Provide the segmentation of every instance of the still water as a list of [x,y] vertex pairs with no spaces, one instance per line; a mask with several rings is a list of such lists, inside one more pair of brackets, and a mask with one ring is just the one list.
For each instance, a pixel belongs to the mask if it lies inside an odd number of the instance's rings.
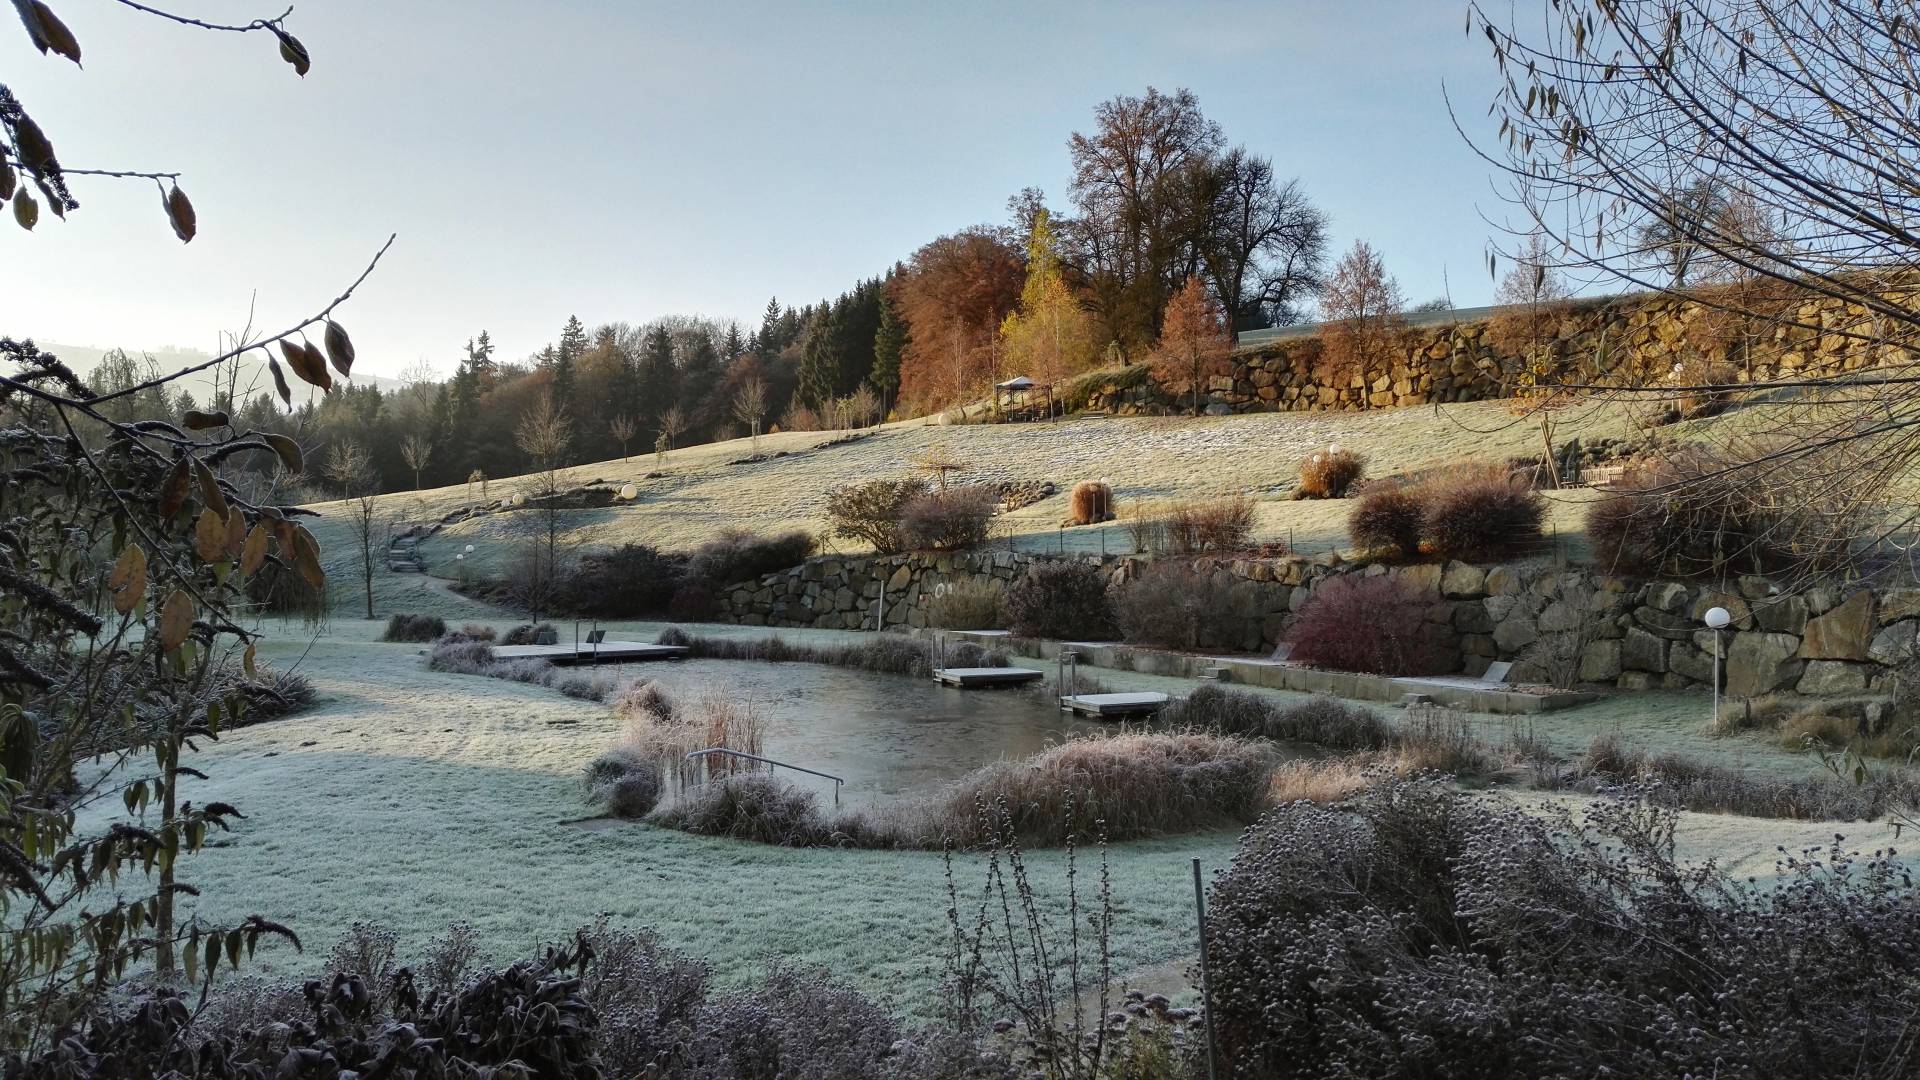
[[[989,762],[1029,756],[1069,737],[1104,730],[1110,727],[1059,712],[1044,694],[1020,689],[959,690],[921,679],[803,663],[776,664],[744,661],[693,660],[649,665],[636,674],[662,686],[677,701],[691,704],[707,693],[717,691],[750,708],[765,728],[764,756],[843,778],[842,805],[872,804],[903,795],[923,793]],[[818,778],[776,769],[782,779],[816,792],[830,805],[834,784]]]

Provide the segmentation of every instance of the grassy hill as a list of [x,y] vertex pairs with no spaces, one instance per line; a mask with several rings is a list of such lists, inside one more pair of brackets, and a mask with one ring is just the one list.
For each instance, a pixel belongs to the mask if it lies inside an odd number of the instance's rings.
[[[1257,503],[1257,539],[1288,542],[1305,553],[1344,548],[1347,501],[1291,501],[1299,461],[1334,441],[1368,456],[1370,476],[1490,461],[1539,452],[1538,424],[1499,401],[1367,412],[1272,413],[1196,418],[1120,418],[1016,424],[945,426],[918,419],[875,428],[853,442],[832,442],[843,433],[797,432],[761,436],[756,447],[745,439],[677,450],[660,462],[652,454],[565,469],[565,485],[634,483],[640,492],[632,503],[564,513],[568,543],[589,548],[635,541],[684,550],[731,526],[761,532],[800,527],[824,534],[826,494],[839,485],[910,474],[916,460],[936,448],[969,464],[956,482],[1052,481],[1060,493],[999,518],[1000,542],[1023,550],[1127,551],[1132,549],[1123,522],[1061,530],[1067,490],[1080,480],[1107,478],[1115,488],[1120,512],[1136,501],[1246,492]],[[480,517],[445,528],[422,547],[437,575],[452,576],[455,552],[472,543],[471,570],[480,575],[499,574],[516,535],[534,527],[534,514],[518,511]],[[433,521],[481,499],[478,490],[461,485],[380,496],[379,518],[405,524]],[[1635,427],[1620,406],[1598,405],[1559,418],[1558,438],[1631,435]],[[345,561],[349,535],[339,503],[314,506],[323,516],[315,529],[340,585],[358,578]],[[1551,493],[1551,528],[1576,547],[1586,491]],[[488,499],[534,487],[527,477],[491,479]],[[828,539],[830,550],[855,551],[858,545]]]

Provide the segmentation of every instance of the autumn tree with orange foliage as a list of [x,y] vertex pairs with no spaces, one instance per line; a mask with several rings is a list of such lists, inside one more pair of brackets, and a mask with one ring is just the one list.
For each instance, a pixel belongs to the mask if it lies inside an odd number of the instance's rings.
[[900,399],[909,409],[922,412],[985,389],[992,381],[1000,323],[1018,304],[1025,276],[1020,250],[998,230],[980,225],[933,241],[916,251],[894,283],[894,300],[911,333],[902,357]]
[[1205,283],[1197,275],[1189,277],[1168,303],[1163,316],[1163,329],[1152,355],[1152,373],[1163,385],[1187,381],[1191,386],[1194,416],[1202,415],[1202,382],[1207,376],[1218,371],[1232,352],[1232,340]]
[[1375,372],[1387,366],[1402,343],[1406,328],[1402,315],[1405,303],[1395,279],[1387,273],[1382,257],[1363,241],[1358,241],[1336,266],[1322,296],[1323,344],[1319,377],[1340,386],[1357,377],[1369,382]]

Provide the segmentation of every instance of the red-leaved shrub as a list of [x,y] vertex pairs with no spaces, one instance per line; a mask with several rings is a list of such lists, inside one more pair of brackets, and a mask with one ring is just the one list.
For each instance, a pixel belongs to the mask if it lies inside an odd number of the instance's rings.
[[1433,598],[1389,576],[1360,577],[1344,576],[1325,580],[1317,586],[1287,633],[1294,660],[1331,669],[1397,676],[1439,674],[1455,670],[1459,661],[1446,639],[1446,627],[1426,621]]
[[1426,533],[1436,555],[1471,562],[1493,561],[1510,556],[1540,541],[1545,508],[1543,498],[1524,479],[1510,475],[1503,467],[1493,466],[1468,469],[1436,484],[1427,498]]
[[1427,512],[1425,492],[1414,485],[1395,483],[1371,486],[1360,498],[1349,515],[1349,536],[1355,547],[1365,551],[1389,552],[1401,558],[1412,558],[1418,555]]

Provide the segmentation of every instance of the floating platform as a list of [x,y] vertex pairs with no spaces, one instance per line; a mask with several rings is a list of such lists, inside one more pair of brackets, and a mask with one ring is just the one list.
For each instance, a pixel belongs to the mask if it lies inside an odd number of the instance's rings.
[[1121,693],[1082,694],[1062,697],[1060,703],[1062,707],[1080,715],[1101,718],[1144,715],[1157,712],[1168,704],[1168,694],[1153,692]]
[[1045,677],[1041,670],[1012,667],[967,667],[963,668],[943,668],[932,671],[934,679],[946,685],[962,688],[975,688],[1017,685],[1035,681]]
[[608,640],[595,644],[514,645],[494,646],[494,658],[503,660],[526,659],[542,659],[558,665],[631,662],[681,659],[689,650],[684,646],[671,646],[649,643]]

